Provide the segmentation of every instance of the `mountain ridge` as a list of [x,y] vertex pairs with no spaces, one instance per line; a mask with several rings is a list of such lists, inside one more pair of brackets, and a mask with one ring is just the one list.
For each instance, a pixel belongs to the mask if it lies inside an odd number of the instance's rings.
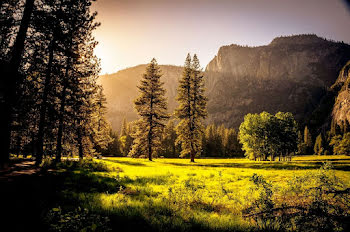
[[[304,124],[306,119],[314,112],[322,98],[327,94],[327,90],[335,83],[340,71],[350,58],[350,45],[325,39],[314,35],[280,36],[272,40],[270,44],[256,47],[241,46],[233,44],[220,47],[216,56],[209,62],[204,71],[207,93],[209,99],[208,106],[209,115],[206,123],[224,124],[229,127],[238,127],[243,120],[244,115],[248,113],[259,113],[264,110],[273,113],[280,111],[288,111],[293,113],[300,124]],[[133,99],[138,95],[136,86],[146,68],[145,64],[121,70],[116,73],[102,76],[100,81],[104,87],[108,103],[108,118],[112,123],[114,129],[119,129],[123,116],[130,121],[137,118],[136,114],[133,109]],[[160,78],[164,81],[169,101],[169,112],[172,113],[176,106],[176,94],[177,82],[182,74],[182,67],[173,65],[160,65],[164,75]]]

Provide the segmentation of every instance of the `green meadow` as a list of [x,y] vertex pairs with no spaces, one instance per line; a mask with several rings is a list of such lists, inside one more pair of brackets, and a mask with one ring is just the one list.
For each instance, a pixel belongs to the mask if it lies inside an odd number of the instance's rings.
[[[101,160],[65,161],[57,166],[49,162],[44,163],[48,181],[57,183],[55,197],[49,201],[48,210],[42,220],[50,230],[67,231],[78,228],[86,231],[131,230],[156,231],[220,231],[299,230],[303,222],[294,215],[316,213],[336,215],[340,221],[326,222],[318,215],[318,226],[322,227],[322,223],[333,223],[332,228],[343,230],[348,225],[343,223],[349,212],[348,194],[339,198],[335,191],[341,192],[350,187],[350,156],[305,156],[303,157],[294,157],[292,162],[258,162],[245,159],[197,159],[195,163],[190,163],[188,159],[156,159],[152,162],[143,159],[123,158],[106,158]],[[335,205],[335,209],[322,208],[318,213],[320,204]],[[285,220],[281,215],[292,215]],[[301,213],[300,208],[308,210]],[[284,206],[285,210],[280,211]]]

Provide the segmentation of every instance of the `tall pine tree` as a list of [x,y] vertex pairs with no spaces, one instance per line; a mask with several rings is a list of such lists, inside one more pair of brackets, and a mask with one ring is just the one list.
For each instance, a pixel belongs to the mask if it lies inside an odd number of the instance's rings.
[[195,156],[200,155],[202,148],[203,119],[207,116],[206,105],[207,100],[204,94],[204,82],[198,58],[195,54],[192,61],[189,53],[186,59],[182,78],[179,82],[178,93],[177,99],[179,103],[179,107],[177,108],[175,113],[180,122],[177,127],[177,131],[178,137],[177,142],[180,143],[182,149],[181,154],[182,158],[190,154],[191,162],[194,162]]
[[148,66],[139,87],[140,96],[134,102],[136,111],[140,117],[136,125],[137,127],[134,143],[130,152],[130,156],[138,156],[146,152],[150,161],[152,161],[152,156],[153,154],[159,146],[162,132],[165,125],[163,122],[169,118],[167,111],[167,104],[165,96],[165,90],[163,87],[164,83],[160,81],[161,75],[160,68],[154,58]]

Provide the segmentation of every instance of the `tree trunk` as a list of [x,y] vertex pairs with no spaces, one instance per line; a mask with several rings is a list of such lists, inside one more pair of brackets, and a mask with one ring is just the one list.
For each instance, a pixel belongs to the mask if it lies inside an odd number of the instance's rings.
[[1,68],[4,75],[4,86],[7,88],[4,88],[4,98],[0,105],[1,107],[2,114],[0,118],[0,124],[1,128],[0,133],[0,169],[7,167],[9,161],[10,149],[10,145],[11,141],[10,138],[11,132],[12,114],[12,110],[17,100],[16,89],[18,81],[20,78],[18,71],[20,65],[25,43],[26,36],[28,29],[32,12],[34,7],[34,0],[27,0],[25,6],[23,15],[18,33],[12,49],[11,59],[8,67],[4,64]]
[[63,88],[61,98],[61,104],[59,114],[59,123],[58,130],[57,143],[57,147],[56,162],[61,162],[62,152],[62,146],[63,128],[63,124],[65,108],[66,96],[67,82],[70,66],[71,59],[69,58],[68,57],[67,62],[66,69],[64,78],[63,83]]
[[36,165],[37,165],[41,164],[43,156],[43,150],[44,132],[46,121],[47,101],[49,90],[49,86],[51,79],[51,69],[53,61],[54,49],[54,40],[53,38],[49,46],[49,59],[46,76],[45,81],[44,88],[40,110],[39,126],[38,130],[37,147]]
[[191,151],[191,156],[190,154],[191,158],[191,162],[195,162],[195,155],[194,151]]
[[[153,114],[152,116],[153,108],[153,97],[151,97],[150,102],[150,108],[151,114],[149,120],[150,118],[150,128],[148,134],[148,155],[149,161],[152,161],[152,145],[153,129],[152,131],[153,127]],[[152,93],[153,95],[153,90]]]
[[9,103],[5,101],[1,103],[1,108],[5,110],[1,117],[1,123],[0,125],[2,129],[0,131],[0,169],[3,169],[7,167],[9,162],[10,141],[10,137],[11,129],[10,131],[11,117],[11,107]]
[[27,33],[30,21],[34,6],[34,1],[36,0],[26,0],[26,2],[20,26],[15,42],[13,46],[11,57],[10,66],[12,69],[11,71],[14,73],[18,72],[18,69],[20,65],[23,52]]
[[149,161],[152,161],[152,146],[149,145],[148,150],[148,155]]
[[64,86],[61,97],[61,102],[59,118],[58,132],[57,139],[57,147],[56,162],[61,162],[62,152],[62,146],[63,128],[64,110],[65,106],[66,94],[66,85],[64,85]]
[[191,151],[190,156],[191,162],[195,162],[195,152],[194,147],[192,141],[191,143]]
[[84,154],[83,155],[83,150],[82,135],[80,126],[80,122],[79,120],[78,125],[79,127],[77,131],[77,138],[79,150],[79,159],[82,160],[83,160]]

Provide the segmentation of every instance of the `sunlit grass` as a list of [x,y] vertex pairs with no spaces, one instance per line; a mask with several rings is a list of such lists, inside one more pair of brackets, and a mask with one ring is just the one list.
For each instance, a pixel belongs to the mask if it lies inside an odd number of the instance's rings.
[[109,168],[105,171],[87,172],[74,172],[71,182],[77,181],[81,186],[72,186],[66,182],[65,187],[70,186],[65,193],[67,199],[77,202],[82,206],[97,212],[126,220],[137,220],[154,230],[162,231],[167,230],[180,230],[184,231],[196,229],[201,230],[238,230],[243,231],[252,226],[250,222],[242,219],[242,210],[250,206],[258,196],[258,193],[253,191],[253,185],[251,178],[254,173],[261,175],[273,184],[273,188],[277,195],[281,195],[291,179],[318,171],[323,162],[331,162],[336,176],[344,182],[346,187],[350,187],[350,157],[344,156],[306,156],[304,157],[296,157],[290,162],[278,162],[250,161],[246,159],[197,159],[195,163],[190,163],[188,159],[155,159],[151,162],[144,159],[122,158],[109,158],[94,161],[103,163]]

